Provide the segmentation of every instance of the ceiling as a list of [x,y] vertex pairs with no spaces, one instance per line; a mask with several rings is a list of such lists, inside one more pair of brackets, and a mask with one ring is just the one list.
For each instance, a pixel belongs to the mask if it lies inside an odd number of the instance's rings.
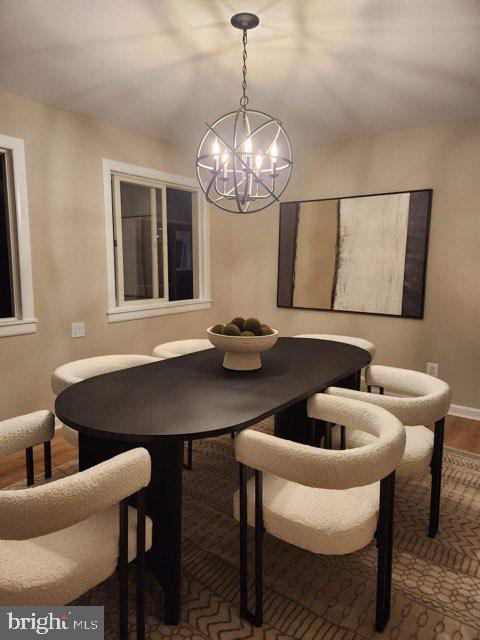
[[0,0],[0,88],[64,108],[127,126],[131,129],[194,148],[203,130],[203,123],[237,107],[241,91],[241,33],[229,25],[230,16],[237,11],[254,11],[260,16],[260,26],[249,34],[248,65],[250,105],[281,118],[295,143],[321,144],[480,115],[480,0],[205,0]]

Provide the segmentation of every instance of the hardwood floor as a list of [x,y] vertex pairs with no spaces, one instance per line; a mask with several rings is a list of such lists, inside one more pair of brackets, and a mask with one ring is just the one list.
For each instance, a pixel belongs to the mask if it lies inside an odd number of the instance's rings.
[[[448,416],[446,421],[445,436],[445,445],[451,447],[475,453],[480,454],[480,422],[468,419],[452,416]],[[25,452],[8,455],[0,461],[0,488],[25,479]],[[57,432],[52,442],[52,468],[58,467],[77,457],[77,449],[66,442],[61,434]],[[43,446],[36,446],[34,452],[35,474],[44,472]]]
[[444,443],[447,446],[475,453],[480,454],[480,421],[473,420],[454,416],[447,416]]

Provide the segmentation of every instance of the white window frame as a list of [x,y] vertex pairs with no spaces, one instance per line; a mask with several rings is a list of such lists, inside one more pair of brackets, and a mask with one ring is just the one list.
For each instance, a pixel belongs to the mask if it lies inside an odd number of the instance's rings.
[[[212,302],[210,296],[210,239],[208,209],[202,192],[196,181],[193,179],[139,166],[104,158],[103,167],[106,239],[107,275],[107,287],[108,303],[107,316],[109,322],[116,322],[209,309]],[[199,296],[191,300],[169,301],[167,297],[160,299],[140,301],[125,301],[119,305],[116,284],[114,212],[112,193],[112,176],[120,175],[122,179],[138,184],[160,187],[176,187],[193,192],[193,205],[197,215],[193,215],[193,247],[194,257],[198,270],[197,278],[194,279],[194,295]],[[166,260],[167,242],[167,226],[162,224],[164,260],[164,293],[168,296],[168,264]],[[165,200],[166,188],[162,192],[164,212],[166,211]]]
[[0,318],[0,337],[12,336],[36,332],[38,321],[35,316],[34,307],[29,218],[24,140],[0,134],[0,149],[7,152],[7,196],[12,252],[12,263],[15,310],[15,316],[8,318]]

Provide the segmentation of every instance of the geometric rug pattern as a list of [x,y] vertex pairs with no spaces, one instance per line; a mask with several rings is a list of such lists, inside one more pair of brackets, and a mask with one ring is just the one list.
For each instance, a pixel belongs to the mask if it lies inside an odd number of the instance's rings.
[[[396,482],[392,610],[389,624],[382,635],[374,631],[376,584],[376,550],[374,542],[360,551],[345,556],[319,556],[290,545],[266,534],[264,538],[264,627],[257,630],[239,617],[238,567],[239,533],[237,522],[232,518],[232,495],[239,484],[231,436],[194,441],[193,471],[183,473],[182,621],[177,628],[162,625],[162,591],[152,576],[147,576],[147,636],[149,640],[184,639],[236,640],[242,638],[273,640],[365,640],[375,638],[402,640],[480,640],[480,456],[445,447],[440,530],[434,541],[426,536],[429,509],[430,477]],[[118,634],[117,579],[113,577],[78,599],[74,604],[105,605],[106,640],[117,640]],[[135,614],[134,567],[130,567],[131,639],[135,637]],[[55,470],[54,477],[75,473],[76,465],[71,463]],[[271,418],[257,426],[263,430],[272,430]]]

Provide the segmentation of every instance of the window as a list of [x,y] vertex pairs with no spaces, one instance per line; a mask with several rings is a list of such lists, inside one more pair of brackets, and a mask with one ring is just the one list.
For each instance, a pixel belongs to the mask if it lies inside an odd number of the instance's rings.
[[34,317],[31,267],[30,244],[26,182],[24,144],[22,140],[0,135],[0,337],[35,332],[37,322]]
[[208,242],[208,226],[202,196],[193,180],[105,159],[104,163],[109,291],[109,321],[116,321],[209,308],[211,303],[209,299]]
[[13,237],[12,221],[9,214],[11,209],[9,198],[8,178],[7,169],[7,152],[3,150],[0,153],[0,319],[10,318],[15,316],[15,299],[13,275],[15,269],[13,248],[12,245]]

